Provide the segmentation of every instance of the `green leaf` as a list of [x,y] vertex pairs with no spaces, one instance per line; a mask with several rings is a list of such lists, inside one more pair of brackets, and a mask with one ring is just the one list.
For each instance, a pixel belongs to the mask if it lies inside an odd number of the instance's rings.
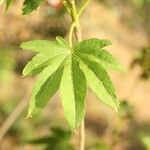
[[118,71],[125,71],[125,69],[121,66],[123,65],[120,65],[118,61],[107,51],[102,49],[101,50],[97,50],[93,49],[93,51],[89,51],[86,53],[81,52],[77,51],[76,54],[77,55],[81,55],[79,54],[86,55],[84,56],[94,61],[99,63],[101,65],[106,69],[112,69]]
[[117,111],[119,106],[118,99],[117,101],[115,89],[107,73],[103,67],[99,64],[98,63],[88,59],[89,58],[82,56],[84,55],[80,55],[80,59],[82,60],[81,66],[81,70],[82,69],[91,88],[101,100],[104,103],[109,106],[113,108]]
[[41,40],[34,40],[32,41],[24,42],[19,46],[24,49],[33,51],[39,53],[43,53],[49,55],[59,53],[67,50],[68,49],[64,48],[58,44],[59,43],[55,41]]
[[31,61],[29,61],[25,68],[24,67],[23,74],[24,76],[31,75],[36,75],[40,73],[43,69],[49,65],[51,65],[54,59],[59,56],[62,55],[66,55],[67,57],[68,53],[66,52],[62,52],[62,53],[50,55],[49,57],[49,55],[41,54],[41,53],[37,55],[34,57],[33,58]]
[[67,48],[63,48],[59,43],[55,41],[39,40],[33,40],[35,41],[30,41],[22,43],[20,47],[24,49],[26,49],[34,51],[38,53],[31,61],[29,61],[25,68],[24,67],[23,74],[24,76],[29,75],[35,75],[39,73],[46,67],[51,64],[51,61],[57,57],[61,55],[66,54],[66,56],[68,52],[69,52]]
[[25,0],[23,6],[24,6],[22,10],[22,14],[25,15],[26,15],[33,11],[34,10],[46,0]]
[[98,62],[105,68],[109,68],[107,69],[111,68],[118,71],[125,71],[125,70],[122,66],[121,64],[120,66],[120,63],[107,51],[102,49],[101,51],[98,51],[94,53],[94,55],[97,59],[98,58],[99,61],[96,62]]
[[101,48],[111,44],[111,42],[107,40],[93,39],[85,40],[79,43],[72,49],[71,49],[66,41],[62,37],[57,37],[55,41],[38,40],[22,43],[21,47],[25,49],[31,50],[36,52],[37,54],[26,66],[23,72],[24,75],[35,75],[40,73],[39,77],[35,84],[29,108],[28,115],[30,117],[34,116],[39,112],[45,107],[49,100],[56,92],[60,85],[62,101],[65,116],[69,125],[70,129],[73,130],[79,127],[84,117],[85,107],[84,109],[87,86],[87,81],[91,88],[97,95],[101,100],[105,104],[117,110],[119,106],[119,103],[117,99],[115,89],[105,69],[109,67],[120,68],[118,63],[113,56],[106,51]]
[[101,64],[104,68],[109,69],[109,68],[119,71],[124,71],[123,67],[119,64],[117,60],[107,51],[103,49],[102,48],[111,44],[112,43],[108,40],[103,40],[97,39],[93,38],[95,39],[89,39],[81,42],[77,44],[76,45],[74,49],[75,49],[75,54],[76,52],[78,56],[78,53],[82,53],[88,56],[85,57],[88,57],[94,61],[95,61]]
[[89,53],[89,51],[98,50],[103,48],[104,47],[111,45],[113,43],[111,41],[104,39],[91,38],[91,39],[84,40],[81,42],[76,44],[74,50],[77,51],[84,52],[85,53]]
[[62,66],[62,62],[65,60],[66,56],[65,54],[64,56],[60,56],[55,59],[52,64],[44,69],[40,75],[38,80],[37,80],[33,90],[33,92],[30,104],[28,113],[28,117],[31,117],[35,115],[43,109],[41,108],[44,108],[51,97],[55,94],[59,87],[60,82],[63,70]]
[[143,143],[146,150],[150,150],[150,135],[146,134],[142,134],[140,138],[141,138],[142,142]]
[[68,61],[64,68],[64,72],[62,77],[61,86],[61,92],[62,102],[64,110],[64,115],[65,113],[66,118],[71,129],[73,130],[78,127],[81,123],[84,117],[84,104],[86,93],[87,86],[85,77],[82,71],[79,67],[79,63],[77,61],[74,57],[69,57]]

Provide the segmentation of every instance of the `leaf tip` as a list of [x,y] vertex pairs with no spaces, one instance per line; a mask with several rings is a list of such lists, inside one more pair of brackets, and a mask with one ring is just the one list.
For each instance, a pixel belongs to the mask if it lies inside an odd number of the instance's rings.
[[26,77],[23,73],[21,77],[23,78]]
[[24,42],[22,42],[19,47],[23,49],[24,49]]
[[116,107],[114,108],[117,113],[119,112],[120,107],[120,103],[118,99],[117,100]]
[[56,40],[59,40],[61,37],[60,36],[56,36]]
[[25,41],[27,42],[22,42],[19,47],[23,49],[26,49],[28,46],[30,41]]
[[30,120],[32,119],[32,115],[31,114],[27,114],[27,115],[25,119]]
[[26,71],[26,66],[23,70],[22,75],[22,77],[26,77],[28,74]]

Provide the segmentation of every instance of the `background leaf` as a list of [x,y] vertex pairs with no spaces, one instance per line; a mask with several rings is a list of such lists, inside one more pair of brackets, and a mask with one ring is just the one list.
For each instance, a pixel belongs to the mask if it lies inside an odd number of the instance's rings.
[[14,0],[6,0],[6,9],[7,11],[9,7],[10,7]]
[[43,144],[41,145],[45,145],[45,148],[41,150],[51,150],[49,149],[58,150],[74,150],[74,149],[73,145],[69,143],[69,141],[71,138],[72,133],[69,131],[65,130],[61,128],[52,128],[52,132],[49,136],[41,138],[30,140],[28,143],[34,144],[39,146],[39,145]]
[[37,8],[38,6],[42,4],[42,2],[46,1],[44,0],[25,0],[23,5],[24,5],[23,9],[22,10],[22,14],[25,15],[29,14],[31,12]]

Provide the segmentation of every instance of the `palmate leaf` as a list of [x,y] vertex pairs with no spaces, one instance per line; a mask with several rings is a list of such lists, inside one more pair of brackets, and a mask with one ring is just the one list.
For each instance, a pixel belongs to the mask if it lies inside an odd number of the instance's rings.
[[119,68],[120,64],[116,61],[114,57],[105,50],[101,49],[111,43],[111,42],[107,40],[93,39],[85,40],[77,44],[72,48],[69,47],[67,42],[61,37],[57,37],[56,41],[52,41],[38,40],[34,41],[26,42],[21,45],[22,48],[35,51],[37,53],[29,63],[28,63],[23,72],[24,75],[35,75],[40,73],[39,78],[36,82],[33,91],[28,113],[28,116],[31,117],[35,115],[41,111],[46,105],[51,97],[56,93],[60,85],[60,89],[64,111],[65,116],[68,122],[70,129],[73,130],[78,127],[81,123],[84,117],[85,107],[85,100],[87,88],[87,83],[96,94],[102,102],[111,107],[117,110],[119,106],[119,103],[117,99],[115,89],[106,71],[108,66],[114,68]]

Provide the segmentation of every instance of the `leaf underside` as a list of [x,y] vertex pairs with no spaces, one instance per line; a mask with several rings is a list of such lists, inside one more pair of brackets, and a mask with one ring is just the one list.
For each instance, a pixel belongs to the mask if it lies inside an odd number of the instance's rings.
[[76,44],[73,48],[70,48],[67,42],[61,37],[57,37],[55,41],[37,40],[33,41],[25,42],[21,44],[21,48],[34,51],[36,54],[23,70],[23,76],[35,75],[39,74],[39,77],[36,82],[33,91],[31,99],[28,113],[28,117],[31,117],[39,113],[47,104],[60,87],[60,91],[62,99],[62,103],[64,111],[64,113],[70,128],[72,130],[76,129],[81,123],[84,118],[85,110],[85,101],[87,89],[87,83],[94,92],[95,92],[99,99],[105,104],[111,107],[117,111],[119,104],[116,95],[115,89],[107,73],[106,69],[111,68],[117,70],[122,70],[121,66],[118,62],[108,51],[104,50],[105,47],[111,44],[111,42],[107,40],[96,39],[96,38],[85,40],[81,42]]

